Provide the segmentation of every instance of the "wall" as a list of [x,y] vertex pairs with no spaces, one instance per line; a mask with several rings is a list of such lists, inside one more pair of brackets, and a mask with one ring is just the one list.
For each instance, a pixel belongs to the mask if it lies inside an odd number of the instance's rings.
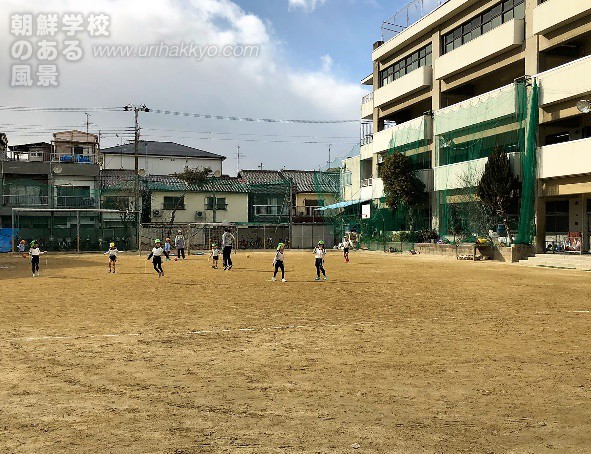
[[[177,210],[175,222],[213,222],[213,211],[209,210],[205,210],[205,198],[213,195],[210,193],[196,193],[192,192],[185,195],[185,210]],[[248,222],[248,194],[244,193],[215,193],[216,197],[226,197],[227,210],[216,210],[216,222],[228,221],[231,222]],[[170,220],[171,210],[163,210],[164,197],[174,196],[178,197],[183,194],[179,192],[152,192],[152,211],[157,210],[161,210],[162,216],[158,218],[152,217],[152,222],[163,222]],[[204,215],[202,218],[196,218],[196,211],[202,211]]]
[[[207,167],[211,168],[212,172],[218,171],[222,171],[222,159],[212,159],[181,157],[168,157],[146,156],[141,154],[141,149],[140,147],[139,168],[144,170],[146,175],[168,175],[183,172],[186,166],[192,168]],[[103,154],[103,169],[112,170],[135,170],[135,159],[134,155],[123,155]]]

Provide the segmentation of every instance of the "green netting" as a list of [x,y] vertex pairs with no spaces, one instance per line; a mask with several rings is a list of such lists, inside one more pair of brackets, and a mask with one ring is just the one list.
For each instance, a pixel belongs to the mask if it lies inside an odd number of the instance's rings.
[[434,113],[434,128],[436,163],[434,177],[437,211],[437,222],[439,234],[443,236],[459,236],[465,239],[481,236],[487,236],[490,230],[496,230],[500,220],[495,214],[485,208],[477,198],[475,192],[488,157],[496,148],[500,148],[509,154],[516,175],[521,176],[523,187],[521,204],[516,204],[510,215],[513,233],[517,229],[517,242],[531,243],[534,217],[537,116],[537,86],[531,87],[525,81],[517,83],[471,99]]

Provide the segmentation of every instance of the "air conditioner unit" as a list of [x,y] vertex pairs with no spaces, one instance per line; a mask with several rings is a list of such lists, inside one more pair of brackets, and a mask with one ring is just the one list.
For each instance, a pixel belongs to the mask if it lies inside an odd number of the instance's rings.
[[203,211],[196,211],[195,216],[196,220],[201,219],[202,219],[204,215]]
[[161,217],[162,215],[161,210],[153,210],[152,213],[153,217]]

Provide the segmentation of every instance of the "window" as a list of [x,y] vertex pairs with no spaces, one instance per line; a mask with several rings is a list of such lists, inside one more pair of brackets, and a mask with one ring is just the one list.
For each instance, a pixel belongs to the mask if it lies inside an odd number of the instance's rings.
[[559,201],[546,202],[546,233],[567,233],[569,230],[569,200]]
[[453,50],[488,32],[494,28],[513,19],[525,19],[525,0],[504,0],[463,24],[452,30],[443,36],[442,41],[442,49],[444,54]]
[[180,210],[184,210],[185,208],[185,204],[184,197],[165,196],[163,202],[163,209],[166,210],[173,210],[175,209]]
[[130,209],[130,198],[125,196],[108,196],[104,198],[102,207],[106,209],[126,210]]
[[349,171],[345,171],[343,174],[343,183],[345,186],[349,186],[352,185],[352,173]]
[[214,210],[214,206],[216,211],[219,210],[227,210],[227,206],[226,199],[225,197],[216,198],[218,197],[207,197],[206,200],[206,210]]
[[379,86],[382,87],[421,67],[431,65],[432,61],[432,45],[430,44],[403,58],[380,71],[379,80]]

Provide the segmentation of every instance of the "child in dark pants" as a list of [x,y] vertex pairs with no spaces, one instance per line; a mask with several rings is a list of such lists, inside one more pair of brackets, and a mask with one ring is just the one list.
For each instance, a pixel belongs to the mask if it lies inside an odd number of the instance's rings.
[[167,256],[167,254],[161,246],[161,243],[159,239],[155,239],[155,246],[150,254],[147,259],[149,260],[152,259],[153,263],[153,267],[160,277],[164,276],[164,272],[162,268],[162,255]]
[[324,267],[324,259],[326,252],[324,248],[324,241],[318,241],[318,246],[314,249],[315,259],[315,265],[317,274],[316,281],[320,281],[320,273],[322,272],[325,282],[327,279],[326,273]]
[[31,260],[31,264],[32,272],[33,277],[39,276],[39,269],[40,255],[47,253],[40,251],[39,244],[35,241],[29,252]]
[[274,274],[271,281],[276,281],[276,276],[279,269],[281,269],[282,275],[282,282],[286,282],[285,276],[284,261],[284,247],[285,247],[283,243],[278,243],[277,249],[275,257],[273,262],[274,268]]

